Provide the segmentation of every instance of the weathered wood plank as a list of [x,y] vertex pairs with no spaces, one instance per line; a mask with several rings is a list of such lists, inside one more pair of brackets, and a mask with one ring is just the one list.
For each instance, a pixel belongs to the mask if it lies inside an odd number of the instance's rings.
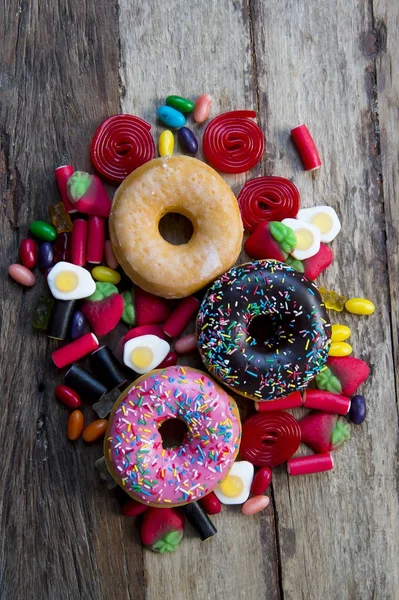
[[[398,530],[399,521],[395,454],[398,432],[393,371],[383,193],[380,171],[375,81],[376,67],[374,57],[364,48],[373,28],[371,4],[336,1],[316,3],[280,2],[251,3],[258,84],[259,107],[268,142],[267,172],[292,177],[301,191],[303,206],[326,204],[334,206],[342,218],[343,230],[333,245],[335,260],[322,279],[326,286],[351,296],[371,297],[378,307],[375,316],[367,318],[332,313],[333,322],[345,322],[351,326],[354,352],[372,365],[372,377],[363,390],[369,405],[368,421],[360,428],[354,427],[352,440],[336,453],[335,470],[332,474],[289,479],[283,469],[277,471],[273,487],[277,510],[283,594],[286,599],[397,598],[398,572],[397,568],[398,538],[391,533]],[[289,129],[306,121],[318,144],[325,165],[314,174],[304,172],[289,137]],[[397,90],[391,89],[383,102],[396,101],[396,107],[386,114],[386,155],[397,161]],[[397,285],[397,244],[392,234],[390,259],[393,298]],[[386,162],[392,212],[394,205],[394,163]],[[397,10],[392,4],[387,27],[392,39],[392,52],[396,51],[394,16]],[[390,78],[390,64],[396,54],[381,60],[382,77]]]
[[[94,462],[102,453],[101,443],[91,447],[69,443],[63,434],[68,412],[54,400],[54,385],[62,381],[62,375],[51,367],[51,345],[45,336],[31,330],[31,315],[41,284],[30,290],[24,290],[6,278],[6,266],[18,259],[18,243],[27,235],[29,222],[35,218],[47,218],[47,204],[59,200],[53,180],[53,169],[65,161],[83,169],[90,167],[88,152],[90,138],[99,122],[108,115],[119,111],[118,68],[118,24],[115,4],[107,2],[3,2],[1,76],[3,108],[1,117],[2,155],[0,249],[3,276],[1,280],[2,327],[1,332],[2,412],[0,427],[2,466],[0,476],[1,503],[0,512],[0,597],[5,600],[17,598],[71,600],[109,598],[143,597],[140,585],[144,578],[141,551],[121,521],[116,500],[106,492],[95,471]],[[85,407],[87,419],[94,419],[92,408]]]
[[[183,3],[178,0],[167,2],[152,2],[139,5],[123,0],[120,4],[121,77],[125,92],[122,101],[122,111],[140,115],[153,124],[157,107],[164,102],[167,95],[174,93],[194,98],[205,91],[213,95],[212,116],[230,110],[254,107],[255,96],[250,45],[250,25],[245,2],[230,2],[226,0],[215,3]],[[261,516],[245,519],[237,509],[227,509],[215,519],[219,534],[205,544],[194,538],[184,540],[177,554],[160,557],[148,552],[144,552],[144,561],[148,574],[147,600],[162,598],[177,600],[191,598],[225,598],[241,596],[251,599],[267,598],[271,600],[279,597],[273,517],[271,508]],[[237,193],[244,180],[243,176],[226,178]],[[189,357],[186,362],[201,368],[200,359]],[[204,126],[194,126],[195,133],[201,136]],[[163,127],[157,127],[152,131],[156,140]]]

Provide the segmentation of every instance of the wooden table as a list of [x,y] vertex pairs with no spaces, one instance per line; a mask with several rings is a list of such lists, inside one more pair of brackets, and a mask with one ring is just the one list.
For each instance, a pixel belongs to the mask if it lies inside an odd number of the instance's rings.
[[[399,504],[395,449],[399,437],[395,371],[398,359],[399,109],[399,4],[393,0],[346,1],[250,0],[111,2],[105,0],[9,1],[2,5],[5,40],[2,53],[1,198],[2,321],[1,340],[2,380],[0,434],[1,454],[0,597],[4,600],[172,599],[177,600],[246,598],[274,600],[399,599]],[[44,282],[27,291],[7,279],[6,267],[17,259],[19,242],[26,236],[30,221],[47,217],[47,205],[58,200],[52,170],[62,163],[90,170],[89,143],[97,125],[108,115],[121,112],[137,114],[152,123],[155,139],[161,129],[155,125],[155,110],[170,92],[194,98],[205,90],[213,95],[212,116],[233,109],[255,109],[268,144],[262,163],[248,177],[269,173],[291,178],[300,189],[303,206],[330,204],[338,211],[344,228],[333,246],[336,260],[319,282],[346,295],[372,298],[378,309],[369,319],[334,313],[331,319],[351,325],[354,352],[372,365],[372,376],[364,387],[370,412],[363,427],[353,427],[352,440],[336,453],[334,473],[289,479],[284,466],[274,471],[270,507],[261,515],[245,519],[237,506],[214,518],[219,535],[203,544],[190,529],[178,553],[161,557],[141,548],[135,522],[121,516],[118,497],[104,487],[93,466],[101,454],[101,445],[70,444],[64,434],[67,411],[54,400],[54,385],[62,380],[49,360],[54,344],[31,330],[31,311]],[[289,137],[289,128],[306,121],[317,141],[324,165],[317,173],[305,172]],[[235,193],[241,189],[245,176],[227,177]],[[94,418],[87,406],[86,418]]]

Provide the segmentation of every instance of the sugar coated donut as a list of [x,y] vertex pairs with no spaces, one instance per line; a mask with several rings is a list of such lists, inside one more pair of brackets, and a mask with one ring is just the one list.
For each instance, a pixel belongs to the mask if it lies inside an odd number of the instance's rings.
[[198,346],[204,363],[213,375],[237,393],[259,401],[273,400],[305,388],[321,369],[327,360],[330,341],[330,323],[320,295],[315,284],[286,264],[272,260],[252,262],[234,267],[218,279],[207,291],[199,311],[197,321]]
[[[104,447],[105,457],[109,471],[120,486],[133,498],[148,505],[162,507],[183,505],[197,500],[213,490],[229,471],[238,452],[241,434],[241,423],[236,403],[222,388],[203,372],[187,367],[174,366],[161,370],[155,370],[141,377],[128,387],[116,402],[110,416]],[[168,419],[180,419],[187,425],[188,431],[181,446],[164,449],[158,427]]]
[[[156,159],[146,163],[128,176],[116,192],[109,222],[110,237],[117,260],[132,281],[147,291],[168,298],[178,298],[188,296],[212,281],[234,263],[240,253],[243,234],[243,228],[237,201],[230,188],[217,172],[201,161],[185,156],[170,156]],[[186,244],[174,245],[166,241],[159,232],[159,221],[166,213],[180,213],[192,221],[193,235]]]

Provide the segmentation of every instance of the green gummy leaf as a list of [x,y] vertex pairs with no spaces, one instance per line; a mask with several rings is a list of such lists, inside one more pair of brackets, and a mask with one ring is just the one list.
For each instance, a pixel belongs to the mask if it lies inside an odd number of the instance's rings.
[[269,230],[273,238],[279,243],[283,241],[285,234],[284,235],[284,230],[285,226],[280,222],[276,221],[273,221],[269,223]]
[[295,249],[297,242],[295,235],[292,229],[280,222],[269,222],[269,230],[273,238],[278,242],[280,246],[283,251],[289,254]]
[[122,296],[124,301],[124,308],[121,320],[128,325],[133,326],[135,323],[135,319],[134,296],[134,289],[122,292]]
[[68,193],[71,198],[76,201],[83,197],[87,190],[91,184],[92,177],[88,172],[77,171],[70,176],[67,183],[68,189]]
[[304,273],[305,269],[302,261],[294,258],[293,256],[288,256],[285,262],[290,266],[300,273]]
[[339,394],[342,392],[342,388],[341,384],[339,380],[332,372],[327,366],[326,368],[317,375],[315,379],[317,388],[321,390],[325,390],[334,393]]
[[119,293],[117,287],[111,283],[103,282],[96,282],[96,289],[94,293],[86,299],[91,302],[95,302],[100,301],[112,295]]
[[170,545],[179,545],[183,537],[183,530],[180,530],[176,531],[172,531],[165,535],[164,538],[165,542],[166,542]]
[[334,449],[339,446],[347,440],[350,439],[350,424],[346,420],[341,417],[337,421],[331,437],[331,442]]

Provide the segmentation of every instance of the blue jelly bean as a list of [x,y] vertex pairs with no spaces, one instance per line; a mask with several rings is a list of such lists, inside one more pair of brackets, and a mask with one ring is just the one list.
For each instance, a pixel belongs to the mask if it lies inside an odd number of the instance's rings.
[[183,147],[188,153],[195,154],[198,150],[198,142],[194,134],[190,129],[186,127],[179,128],[178,134],[179,140]]
[[359,425],[363,423],[366,417],[367,411],[366,406],[366,402],[364,397],[360,395],[355,395],[351,400],[351,405],[349,413],[349,417],[352,423]]
[[185,126],[186,120],[183,114],[171,107],[165,105],[160,107],[159,106],[157,113],[159,118],[163,123],[169,127],[174,128],[179,128]]
[[72,316],[70,321],[69,328],[69,337],[74,340],[80,337],[84,334],[86,321],[84,316],[81,311],[75,311]]
[[54,265],[54,257],[55,253],[53,244],[47,241],[40,244],[38,255],[38,260],[40,269],[44,271]]

